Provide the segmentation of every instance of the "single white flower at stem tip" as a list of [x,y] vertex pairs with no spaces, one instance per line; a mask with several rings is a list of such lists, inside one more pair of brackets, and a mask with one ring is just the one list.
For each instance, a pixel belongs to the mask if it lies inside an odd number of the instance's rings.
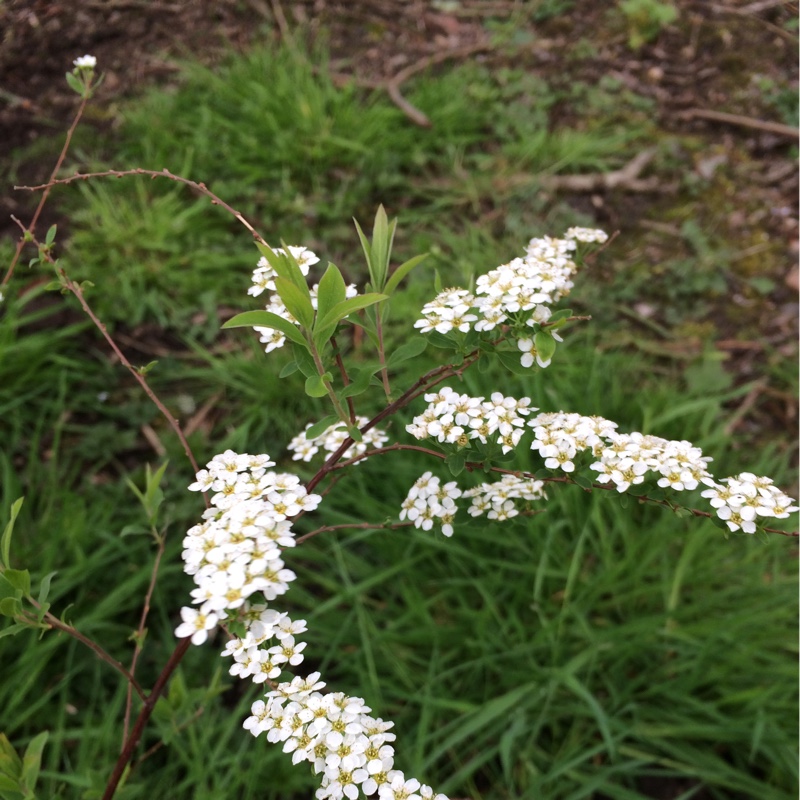
[[73,63],[77,69],[95,69],[97,61],[95,57],[89,54],[76,58]]

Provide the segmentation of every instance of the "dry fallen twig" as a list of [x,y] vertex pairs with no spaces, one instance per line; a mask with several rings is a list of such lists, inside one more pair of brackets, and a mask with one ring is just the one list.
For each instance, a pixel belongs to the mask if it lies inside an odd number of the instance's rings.
[[730,113],[698,108],[692,108],[685,111],[679,112],[679,116],[688,119],[694,118],[720,122],[767,132],[793,139],[800,137],[800,129],[780,123],[758,119]]

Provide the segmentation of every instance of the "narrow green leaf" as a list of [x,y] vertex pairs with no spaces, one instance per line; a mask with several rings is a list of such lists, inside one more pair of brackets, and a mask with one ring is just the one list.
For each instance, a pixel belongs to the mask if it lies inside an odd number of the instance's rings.
[[275,277],[275,284],[277,293],[289,312],[300,323],[303,328],[310,330],[313,326],[315,313],[309,295],[305,293],[294,283],[282,277]]
[[330,325],[334,325],[347,316],[357,311],[387,299],[387,294],[368,293],[344,300],[332,308],[318,323],[318,328],[323,330]]
[[389,356],[387,363],[388,368],[394,367],[403,362],[419,355],[425,350],[428,344],[428,340],[422,336],[415,336],[393,351]]
[[592,490],[592,480],[584,475],[576,474],[572,476],[572,480],[579,486],[585,490]]
[[57,225],[53,224],[48,230],[46,234],[45,241],[46,245],[51,245],[55,240],[56,235],[57,231]]
[[388,280],[383,290],[387,295],[391,295],[401,281],[419,264],[429,255],[425,253],[413,257],[396,268]]
[[311,354],[308,350],[294,345],[294,356],[300,371],[306,378],[318,375],[317,367]]
[[556,341],[549,332],[543,330],[536,333],[534,337],[534,346],[539,357],[542,361],[547,362],[551,360],[556,350]]
[[389,227],[388,219],[384,207],[380,205],[376,213],[373,226],[373,236],[371,246],[372,281],[376,289],[382,287],[385,282],[388,265]]
[[319,283],[317,295],[317,320],[324,317],[331,309],[346,299],[346,284],[338,268],[334,264],[329,263],[328,268]]
[[358,427],[354,425],[349,425],[347,428],[348,435],[356,442],[361,442],[363,438],[362,434]]
[[292,281],[292,276],[286,256],[278,253],[268,246],[256,241],[257,248],[262,255],[278,276],[283,277],[288,280]]
[[283,367],[279,373],[278,377],[282,379],[283,378],[287,377],[297,371],[298,371],[299,367],[298,363],[294,360],[291,360]]
[[11,539],[15,523],[24,501],[24,497],[20,497],[11,505],[10,514],[10,519],[5,527],[3,535],[0,539],[0,558],[2,558],[2,566],[6,568],[10,567],[10,551]]
[[53,578],[57,573],[54,571],[44,577],[41,581],[37,600],[40,605],[45,603],[49,594],[51,582]]
[[372,249],[370,243],[357,220],[354,217],[353,219],[365,256],[371,281],[376,289],[381,288],[375,284],[375,277],[372,262]]
[[327,395],[327,390],[324,379],[326,376],[329,381],[331,377],[329,373],[325,373],[325,376],[316,375],[308,377],[305,383],[305,391],[308,396],[315,397],[322,397]]
[[314,439],[320,435],[332,425],[337,422],[339,422],[339,418],[334,415],[329,415],[318,421],[305,431],[306,440]]
[[37,781],[41,767],[41,761],[43,750],[49,736],[49,731],[43,731],[32,739],[29,743],[23,756],[23,761],[21,777],[24,784],[28,790],[32,791]]
[[280,331],[288,338],[297,344],[307,347],[307,343],[302,334],[295,324],[277,315],[265,310],[255,310],[241,313],[235,316],[222,325],[223,329],[242,327],[263,327]]
[[571,309],[560,309],[552,314],[550,318],[546,321],[548,325],[552,325],[552,323],[558,322],[566,319],[570,317],[573,313]]
[[23,631],[29,628],[29,626],[21,623],[15,623],[7,627],[0,630],[0,639],[9,636],[14,636]]

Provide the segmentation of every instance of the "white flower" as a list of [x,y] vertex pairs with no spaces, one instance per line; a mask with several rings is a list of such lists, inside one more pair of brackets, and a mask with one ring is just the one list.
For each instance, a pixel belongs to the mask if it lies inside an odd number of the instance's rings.
[[97,62],[95,57],[91,55],[84,55],[74,60],[73,65],[78,69],[94,69]]
[[208,631],[212,629],[216,626],[219,617],[213,613],[204,614],[197,610],[190,607],[183,607],[180,612],[183,622],[175,629],[175,635],[180,638],[185,638],[191,636],[192,643],[196,645],[200,645],[204,643],[208,636]]

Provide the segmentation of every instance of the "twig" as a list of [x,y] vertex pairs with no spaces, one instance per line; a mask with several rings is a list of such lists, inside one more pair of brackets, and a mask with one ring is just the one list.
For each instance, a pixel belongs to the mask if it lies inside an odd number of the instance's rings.
[[313,537],[322,533],[346,529],[357,530],[383,529],[392,530],[413,526],[414,522],[403,522],[399,523],[380,523],[376,524],[368,523],[359,523],[351,524],[349,523],[325,526],[319,528],[296,539],[296,543],[299,544]]
[[174,174],[166,169],[160,171],[140,168],[126,170],[110,170],[86,173],[78,173],[63,179],[51,179],[48,183],[34,186],[14,186],[15,190],[37,191],[44,190],[48,192],[53,186],[70,184],[79,180],[85,181],[93,178],[112,177],[119,178],[140,175],[148,176],[153,179],[162,177],[187,186],[209,198],[212,204],[221,207],[237,219],[252,235],[256,240],[263,244],[267,243],[241,213],[237,211],[211,191],[204,183],[194,181]]
[[[89,97],[84,95],[71,125],[67,133],[64,144],[51,174],[49,185],[42,186],[44,190],[33,216],[26,230],[33,233],[47,199],[54,180],[63,163],[71,143],[71,139],[88,102]],[[9,283],[25,243],[24,236],[18,240],[15,252],[10,265],[0,285],[0,288]]]
[[71,279],[63,268],[59,267],[52,257],[35,238],[30,230],[25,228],[17,218],[12,216],[12,220],[22,229],[23,235],[27,232],[47,261],[55,268],[62,279],[64,287],[75,295],[85,312],[104,337],[121,362],[134,377],[174,430],[195,472],[199,472],[199,467],[186,438],[177,420],[171,414],[149,385],[145,378],[127,359],[109,333],[106,327],[94,313],[84,296],[81,287]]
[[[97,656],[125,677],[129,687],[133,689],[142,700],[146,697],[144,691],[131,672],[104,650],[101,646],[69,624],[63,622],[49,611],[43,615],[43,620],[49,627],[65,633],[83,644],[93,651]],[[41,609],[40,604],[32,598],[27,599],[37,609]],[[35,623],[39,621],[31,618],[28,622]]]
[[132,731],[115,765],[102,796],[102,800],[111,800],[128,763],[131,759],[145,727],[155,707],[156,703],[166,686],[167,682],[187,652],[191,644],[191,638],[184,638],[176,646],[167,663],[160,674],[151,692],[146,698],[133,727]]
[[591,192],[604,190],[621,189],[634,192],[651,192],[665,189],[661,184],[660,178],[656,177],[645,179],[640,179],[640,175],[645,168],[653,159],[656,153],[655,148],[648,148],[639,153],[620,169],[605,173],[541,176],[535,179],[547,189],[557,191]]
[[740,115],[706,109],[693,108],[685,111],[679,112],[679,116],[689,119],[705,119],[772,133],[776,135],[796,140],[800,134],[800,129],[785,124],[757,119]]
[[[156,582],[160,562],[164,553],[166,536],[163,534],[158,536],[158,546],[152,569],[149,585],[145,596],[139,624],[135,637],[135,646],[130,669],[131,676],[134,676],[139,656],[142,648],[146,622],[150,609],[150,605]],[[127,691],[123,728],[123,748],[128,736],[132,698],[131,691],[131,685],[129,684]]]
[[390,400],[391,392],[388,376],[382,327],[382,314],[379,309],[376,313],[376,331],[378,342],[378,353],[381,366],[381,378],[386,398]]
[[149,385],[143,375],[129,362],[107,330],[106,326],[95,315],[84,296],[81,287],[69,278],[64,270],[59,267],[59,273],[65,281],[65,285],[76,297],[86,313],[104,337],[121,362],[135,378],[150,399],[166,419],[181,443],[185,453],[195,472],[199,472],[199,467],[188,442],[177,419],[173,416]]
[[[346,387],[350,384],[350,380],[344,364],[341,355],[337,342],[334,336],[330,336],[336,364],[340,372],[344,386]],[[350,422],[354,425],[356,421],[356,414],[352,397],[348,396],[346,399],[350,418]]]

